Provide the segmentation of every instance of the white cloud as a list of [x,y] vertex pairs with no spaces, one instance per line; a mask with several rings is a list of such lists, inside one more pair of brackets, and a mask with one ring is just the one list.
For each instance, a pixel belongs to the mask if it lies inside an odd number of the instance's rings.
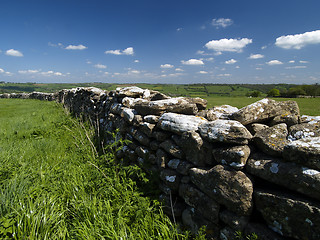
[[213,19],[211,23],[211,24],[217,28],[221,27],[225,28],[233,24],[233,20],[232,19],[224,18],[220,18],[218,19]]
[[123,54],[128,55],[133,55],[134,53],[134,51],[132,47],[130,47],[126,48],[124,51],[123,49]]
[[4,69],[0,68],[0,73],[4,73],[5,72]]
[[97,68],[101,69],[105,69],[108,67],[106,65],[100,64],[95,64],[94,67]]
[[237,62],[238,61],[234,59],[230,59],[230,60],[225,61],[225,64],[233,64]]
[[162,68],[165,69],[173,68],[174,66],[175,65],[167,64],[164,64],[159,66]]
[[290,35],[278,37],[276,40],[275,45],[282,48],[287,49],[298,49],[298,50],[307,45],[314,44],[319,44],[320,42],[320,30],[315,30],[317,31],[306,32],[302,34]]
[[131,70],[127,73],[131,74],[130,73],[134,74],[138,74],[142,73],[138,70]]
[[23,55],[20,51],[12,49],[8,49],[10,50],[7,50],[5,54],[9,56],[19,57],[23,57]]
[[69,50],[83,50],[87,49],[87,47],[81,44],[79,45],[69,45],[64,49]]
[[268,62],[265,63],[271,66],[274,65],[279,65],[283,64],[281,61],[277,60],[272,60]]
[[225,74],[220,74],[216,76],[223,77],[229,77],[233,75],[227,73]]
[[267,48],[266,44],[265,46],[262,46],[261,49],[263,50]]
[[244,38],[240,39],[226,39],[214,40],[210,41],[204,45],[208,48],[208,49],[213,50],[219,53],[224,51],[231,52],[238,52],[238,53],[242,52],[243,48],[247,46],[248,44],[252,43],[252,39]]
[[204,65],[203,61],[202,60],[194,59],[190,59],[186,61],[182,60],[181,63],[185,65]]
[[301,61],[303,60],[299,61],[300,63],[305,64],[310,62],[307,61]]
[[286,67],[286,69],[303,69],[308,67],[306,66],[295,66],[291,67]]
[[118,49],[116,50],[109,50],[105,51],[105,54],[121,55],[134,55],[134,49],[131,47],[129,47],[127,48],[122,51]]
[[264,55],[260,54],[251,54],[249,58],[247,59],[259,59],[264,58]]
[[183,28],[177,28],[176,31],[178,32],[183,30]]
[[139,60],[134,60],[134,63],[139,63]]
[[296,61],[293,60],[289,61],[289,63],[296,63],[294,62]]
[[39,73],[39,70],[19,70],[18,73],[23,74],[32,74]]
[[208,72],[206,71],[200,71],[197,73],[202,74],[208,74]]
[[176,68],[175,71],[179,72],[183,72],[184,70],[180,68]]
[[262,68],[258,67],[257,66],[256,70],[262,70]]

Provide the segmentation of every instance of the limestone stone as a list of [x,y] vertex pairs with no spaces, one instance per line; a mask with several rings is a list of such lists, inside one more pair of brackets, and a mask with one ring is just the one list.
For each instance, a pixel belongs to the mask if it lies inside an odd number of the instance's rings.
[[187,101],[192,104],[196,104],[198,110],[202,110],[206,109],[207,105],[207,100],[197,97],[195,98],[183,98]]
[[144,118],[143,118],[145,122],[147,122],[151,124],[157,124],[159,120],[159,116],[153,115],[146,115],[148,116],[144,116]]
[[292,196],[269,191],[260,190],[254,192],[255,199],[255,203],[259,212],[260,212],[271,229],[283,236],[298,239],[320,239],[320,206],[315,203],[302,200],[299,198]]
[[159,147],[160,143],[158,141],[154,140],[150,142],[150,149],[154,151],[156,151]]
[[227,226],[221,229],[220,230],[220,240],[232,240],[236,239],[235,236],[236,238],[236,234],[235,230]]
[[276,184],[301,193],[310,197],[320,200],[320,172],[316,170],[307,168],[297,164],[291,162],[287,162],[280,160],[282,159],[272,157],[267,155],[259,154],[253,154],[247,161],[246,169],[248,173]]
[[169,99],[159,100],[153,101],[136,103],[134,107],[141,115],[160,115],[165,112],[179,113],[184,114],[194,115],[197,111],[197,109],[196,104],[189,103],[189,102],[182,98],[171,98]]
[[147,102],[147,100],[140,98],[124,97],[121,102],[122,102],[122,105],[129,108],[134,108],[135,104],[141,102]]
[[144,90],[138,87],[134,86],[129,86],[131,87],[117,88],[116,91],[117,96],[122,97],[142,97],[144,92]]
[[159,168],[166,168],[167,165],[169,161],[168,154],[164,151],[162,149],[158,149],[156,152],[156,163]]
[[316,116],[302,115],[301,118],[301,123],[303,123],[316,124],[320,122],[320,116]]
[[120,114],[120,116],[124,118],[127,122],[131,123],[133,120],[136,113],[137,115],[137,112],[133,109],[127,108],[123,108]]
[[207,164],[211,164],[211,166],[213,162],[213,158],[211,153],[212,151],[212,145],[204,141],[203,140],[199,134],[200,133],[194,132],[184,132],[179,139],[174,140],[181,148],[185,154],[187,160],[197,166],[204,166]]
[[190,170],[193,166],[194,168],[194,165],[187,161],[180,161],[176,169],[176,171],[183,175],[188,175],[189,168]]
[[135,153],[140,157],[146,160],[147,159],[148,159],[150,153],[149,149],[145,148],[147,147],[138,146],[135,150]]
[[270,155],[275,156],[281,156],[284,148],[288,143],[287,137],[288,133],[287,126],[284,122],[280,124],[276,125],[265,129],[260,131],[255,134],[253,140],[256,146],[263,152]]
[[189,206],[193,207],[198,210],[199,213],[204,217],[214,223],[218,223],[219,221],[219,212],[220,208],[219,204],[209,197],[197,189],[192,186],[188,184],[180,184],[179,190],[179,194],[185,201]]
[[320,137],[320,121],[312,124],[308,123],[297,124],[290,127],[289,130],[288,140],[293,141],[298,140],[302,138],[309,137]]
[[205,226],[206,232],[206,236],[208,239],[212,239],[214,240],[219,239],[219,225],[213,223],[202,217],[200,213],[194,208],[188,207],[183,211],[182,216],[182,221],[183,223],[188,229],[192,234],[197,234],[201,227]]
[[172,190],[174,191],[178,191],[181,178],[179,174],[175,171],[171,169],[162,169],[160,173],[160,178],[165,184],[167,186]]
[[135,139],[140,143],[145,146],[149,146],[150,139],[143,133],[135,128],[134,127],[130,127],[128,131],[129,131],[129,135],[130,133],[133,137]]
[[154,131],[153,130],[152,137],[156,139],[157,141],[162,142],[169,138],[170,138],[171,134],[167,132],[159,131]]
[[160,129],[178,134],[182,134],[183,132],[190,131],[194,131],[198,130],[198,126],[203,123],[207,122],[208,121],[200,117],[173,113],[164,113],[160,118],[158,123],[157,125]]
[[298,122],[300,113],[297,103],[293,101],[277,102],[271,99],[265,98],[242,108],[238,111],[230,115],[230,118],[238,121],[245,125],[252,123],[263,122],[272,118],[279,116],[286,120],[286,116],[290,116],[290,121],[294,121],[295,117],[292,116],[299,116],[296,118]]
[[155,124],[151,124],[146,122],[144,122],[140,124],[139,129],[140,130],[149,137],[152,137],[152,133],[154,128],[155,128],[156,125]]
[[226,224],[231,228],[234,230],[240,231],[244,231],[243,230],[246,226],[248,224],[249,218],[244,216],[239,216],[236,214],[232,212],[227,210],[222,210],[224,211],[220,211],[219,216],[220,220]]
[[172,140],[168,139],[169,140],[166,140],[160,144],[160,147],[166,151],[168,153],[175,157],[180,159],[184,157],[184,155],[183,151],[181,151],[180,147],[175,144]]
[[245,233],[246,237],[248,235],[256,234],[257,235],[259,240],[284,240],[284,238],[279,235],[266,226],[260,223],[249,223],[245,229],[244,233]]
[[290,161],[295,162],[304,166],[320,170],[320,137],[306,137],[289,143],[285,146],[283,152],[283,156],[286,160]]
[[232,120],[214,120],[216,121],[207,122],[200,125],[199,128],[200,135],[204,138],[212,142],[234,143],[239,144],[248,144],[248,139],[249,141],[252,137],[251,133],[243,126],[240,122]]
[[241,145],[243,146],[238,146],[219,148],[213,149],[212,154],[213,152],[214,159],[218,162],[224,165],[227,165],[237,170],[239,170],[243,169],[246,164],[248,158],[250,154],[250,148],[246,145]]
[[250,179],[246,175],[246,174],[240,171],[236,171],[226,166],[218,165],[208,170],[197,168],[191,168],[189,171],[192,182],[202,191],[215,200],[221,204],[226,206],[230,210],[236,213],[241,216],[250,214],[252,209],[252,201],[253,185]]
[[202,111],[198,115],[203,117],[210,121],[213,121],[219,119],[228,119],[228,116],[233,113],[239,110],[238,108],[230,106],[231,105],[224,105],[220,106],[216,106],[210,109]]
[[260,131],[265,129],[268,128],[269,128],[269,126],[264,124],[258,123],[251,123],[253,124],[249,124],[246,126],[248,130],[249,130],[252,135],[254,135]]

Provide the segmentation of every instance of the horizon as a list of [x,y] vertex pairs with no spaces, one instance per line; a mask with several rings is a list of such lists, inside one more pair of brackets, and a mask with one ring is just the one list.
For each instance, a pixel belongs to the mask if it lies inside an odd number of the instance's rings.
[[311,0],[306,3],[297,0],[269,1],[264,3],[249,1],[220,1],[201,0],[196,2],[189,0],[181,0],[173,1],[165,0],[158,2],[147,0],[134,1],[122,0],[116,2],[104,0],[85,0],[53,1],[33,0],[29,1],[13,0],[5,0],[0,3],[0,22],[2,37],[0,41],[0,81],[11,83],[75,83],[150,84],[320,84],[320,30],[319,1]]

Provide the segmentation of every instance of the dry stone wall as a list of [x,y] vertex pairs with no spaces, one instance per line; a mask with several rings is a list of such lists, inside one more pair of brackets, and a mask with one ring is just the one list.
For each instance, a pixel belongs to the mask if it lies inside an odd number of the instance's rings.
[[[122,155],[148,172],[157,172],[161,181],[159,187],[163,193],[159,197],[164,203],[166,213],[181,221],[189,230],[195,232],[205,224],[208,237],[214,239],[234,239],[234,231],[241,231],[247,234],[254,232],[262,239],[320,239],[320,117],[301,116],[296,102],[292,101],[277,102],[270,99],[263,99],[240,109],[226,105],[206,109],[206,101],[199,98],[171,98],[159,92],[135,87],[125,87],[109,92],[94,88],[78,88],[61,91],[55,94],[32,93],[28,95],[20,93],[20,98],[34,98],[50,100],[55,99],[77,116],[81,116],[94,122],[102,133],[112,132],[119,128],[118,134],[132,142],[122,149]],[[19,97],[7,94],[0,97]],[[108,140],[107,133],[104,140]]]

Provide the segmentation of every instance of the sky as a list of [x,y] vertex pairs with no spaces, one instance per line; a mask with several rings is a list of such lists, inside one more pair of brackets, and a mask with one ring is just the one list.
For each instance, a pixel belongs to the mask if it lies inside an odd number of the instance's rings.
[[62,83],[98,82],[109,83],[149,83],[153,84],[164,83],[186,84],[190,83],[263,84],[273,83],[306,84],[320,83],[320,0],[314,0],[147,0],[0,0],[0,81],[11,82]]

